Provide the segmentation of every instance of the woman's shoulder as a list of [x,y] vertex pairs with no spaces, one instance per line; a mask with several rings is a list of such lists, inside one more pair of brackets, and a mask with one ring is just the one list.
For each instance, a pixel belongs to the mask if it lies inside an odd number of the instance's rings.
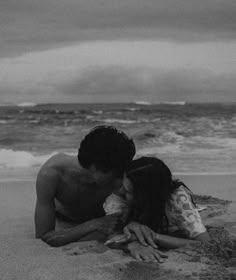
[[206,230],[203,224],[199,213],[193,202],[192,203],[191,193],[186,187],[180,186],[173,192],[166,206],[166,213],[171,225],[175,225],[180,230],[184,232],[184,235],[189,238],[194,238],[199,234],[205,232]]
[[182,185],[180,186],[174,190],[170,197],[169,202],[169,203],[173,203],[173,202],[178,204],[182,204],[191,201],[191,192],[187,188]]
[[171,195],[166,204],[166,210],[167,216],[173,217],[171,216],[176,216],[176,214],[181,214],[185,211],[193,211],[191,210],[195,209],[195,205],[192,200],[191,196],[191,192],[185,187],[181,185],[177,188],[174,191]]

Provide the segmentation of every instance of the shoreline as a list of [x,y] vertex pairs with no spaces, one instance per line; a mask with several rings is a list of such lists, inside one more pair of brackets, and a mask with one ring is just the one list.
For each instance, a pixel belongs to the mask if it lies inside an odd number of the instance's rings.
[[[184,172],[173,172],[173,178],[181,180],[191,189],[193,193],[205,195],[210,195],[214,197],[223,199],[228,200],[236,199],[236,173],[228,172],[221,173],[213,172],[206,173],[198,172],[192,172],[188,173]],[[35,184],[37,175],[40,167],[34,167],[32,168],[0,168],[0,183],[17,182],[32,182],[32,184]]]

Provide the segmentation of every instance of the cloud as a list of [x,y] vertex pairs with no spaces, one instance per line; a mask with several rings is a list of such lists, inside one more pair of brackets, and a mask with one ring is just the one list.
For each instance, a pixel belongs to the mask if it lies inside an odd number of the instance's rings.
[[84,74],[77,79],[68,83],[54,85],[58,92],[68,97],[68,100],[80,100],[81,96],[85,100],[91,100],[95,102],[132,102],[136,100],[145,100],[153,102],[174,101],[180,101],[185,100],[191,102],[236,102],[235,90],[236,86],[236,74],[214,74],[206,70],[198,69],[193,70],[187,69],[169,70],[145,68],[106,67],[106,68],[84,72]]
[[18,83],[11,87],[1,87],[1,103],[8,102],[17,103],[29,101],[39,103],[51,103],[64,102],[68,103],[79,102],[133,102],[139,100],[144,100],[152,102],[174,101],[201,102],[236,102],[235,87],[236,89],[236,74],[228,74],[226,73],[216,74],[208,70],[181,68],[173,70],[167,69],[155,69],[148,67],[133,67],[109,66],[85,71],[72,79],[65,80],[56,79],[48,81],[42,81],[39,83]]
[[79,0],[43,0],[39,1],[25,0],[18,1],[12,0],[2,0],[0,3],[0,51],[0,56],[15,55],[37,49],[51,48],[61,45],[66,45],[76,41],[81,41],[101,39],[107,40],[112,39],[154,38],[164,40],[191,41],[222,40],[236,40],[236,4],[235,0],[207,0],[203,1],[189,0],[118,0],[89,0],[85,1]]
[[22,102],[29,101],[38,103],[57,102],[131,102],[138,99],[145,99],[156,102],[168,100],[173,101],[183,100],[200,102],[209,101],[235,101],[236,75],[236,65],[233,63],[236,43],[220,43],[180,44],[146,40],[129,42],[119,41],[111,42],[107,41],[89,42],[59,49],[31,53],[20,57],[0,59],[0,102]]

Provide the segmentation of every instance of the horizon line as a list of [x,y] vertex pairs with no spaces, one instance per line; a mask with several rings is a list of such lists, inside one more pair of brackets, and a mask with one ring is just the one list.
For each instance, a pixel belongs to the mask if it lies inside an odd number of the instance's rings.
[[196,105],[210,104],[211,105],[223,105],[230,105],[235,104],[236,106],[236,101],[230,101],[220,102],[214,101],[216,102],[206,101],[208,102],[202,101],[195,102],[193,101],[190,102],[186,101],[163,101],[159,102],[143,101],[125,102],[121,101],[117,102],[112,102],[108,101],[104,102],[83,102],[54,102],[45,102],[40,103],[32,102],[24,101],[26,102],[14,103],[0,103],[0,107],[9,106],[30,107],[34,107],[42,105],[61,105],[59,104],[68,105],[73,105],[88,104],[92,105],[93,104],[101,105],[116,104],[129,104],[141,106],[160,105],[174,105],[178,106],[191,105],[191,104]]

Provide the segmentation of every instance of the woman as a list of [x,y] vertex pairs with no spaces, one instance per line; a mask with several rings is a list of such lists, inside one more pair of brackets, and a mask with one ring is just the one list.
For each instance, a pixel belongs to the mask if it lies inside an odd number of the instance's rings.
[[[104,204],[104,209],[107,214],[121,213],[125,222],[124,234],[118,235],[108,240],[105,244],[131,242],[137,240],[143,245],[147,247],[151,246],[157,250],[157,246],[167,248],[177,248],[193,242],[208,240],[209,236],[203,224],[195,204],[193,202],[190,190],[181,182],[177,180],[173,180],[170,170],[161,160],[151,157],[143,157],[136,160],[133,160],[128,169],[127,174],[121,189],[107,198]],[[160,260],[160,258],[155,259]]]

